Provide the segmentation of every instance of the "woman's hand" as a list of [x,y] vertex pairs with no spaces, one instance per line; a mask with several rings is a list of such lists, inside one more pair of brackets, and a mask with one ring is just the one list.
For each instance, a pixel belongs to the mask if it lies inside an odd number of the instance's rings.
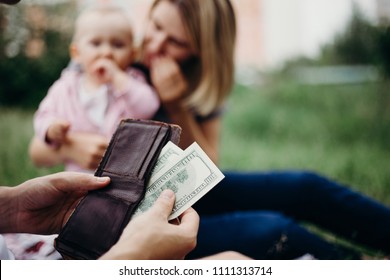
[[151,77],[152,83],[156,89],[160,97],[162,103],[172,105],[172,104],[179,105],[182,99],[185,92],[187,91],[188,85],[181,71],[180,67],[177,62],[172,59],[168,57],[157,57],[159,58],[154,58],[151,64]]
[[95,170],[98,166],[102,158],[109,143],[109,139],[98,134],[82,133],[76,133],[68,132],[66,139],[62,144],[59,149],[54,149],[36,137],[33,138],[30,144],[29,151],[30,158],[35,165],[41,167],[49,167],[65,163],[67,161],[72,161],[76,163],[84,169]]
[[69,160],[73,161],[77,164],[84,169],[95,170],[98,166],[107,148],[110,140],[103,136],[97,134],[85,133],[81,133],[69,133],[66,143],[61,146],[60,151],[61,155],[64,160]]
[[199,123],[195,120],[193,112],[190,112],[182,103],[184,96],[188,89],[188,85],[181,71],[179,64],[169,57],[159,57],[153,59],[151,65],[151,78],[154,86],[160,97],[163,106],[171,122],[180,125],[182,130],[180,146],[183,150],[196,141],[214,162],[218,163],[218,156],[219,138],[221,126],[221,117],[216,117],[210,120]]

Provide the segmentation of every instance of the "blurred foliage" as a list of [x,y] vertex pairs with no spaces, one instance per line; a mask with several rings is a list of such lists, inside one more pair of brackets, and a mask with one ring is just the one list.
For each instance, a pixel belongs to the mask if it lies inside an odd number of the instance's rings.
[[36,107],[46,94],[49,87],[59,76],[61,71],[67,64],[69,60],[68,55],[67,48],[63,46],[60,48],[55,46],[61,45],[58,43],[64,40],[60,33],[48,32],[45,35],[45,39],[49,46],[54,46],[48,48],[46,52],[38,59],[26,57],[26,55],[21,53],[14,57],[10,58],[1,57],[2,62],[0,66],[0,76],[3,81],[0,85],[0,104],[9,106]]
[[287,62],[281,72],[286,73],[298,66],[312,66],[335,65],[373,65],[377,67],[385,79],[390,79],[390,26],[389,22],[385,22],[375,25],[365,18],[357,6],[354,6],[352,16],[344,30],[335,36],[331,43],[325,44],[321,49],[320,54],[317,58],[297,57]]
[[332,43],[325,45],[322,49],[322,53],[320,59],[321,60],[330,64],[376,64],[378,57],[378,36],[380,28],[373,25],[370,21],[366,19],[356,6],[355,6],[350,20],[345,29],[335,37]]
[[[64,10],[70,7],[63,5],[57,5],[45,7],[34,7],[22,4],[15,7],[10,7],[0,6],[0,94],[0,106],[15,106],[27,108],[36,108],[41,100],[46,94],[49,87],[59,76],[61,71],[69,62],[68,45],[70,41],[70,32],[64,32],[64,24],[60,21],[64,19],[55,15],[63,14]],[[58,20],[55,24],[51,21]],[[32,48],[32,53],[28,51]],[[37,51],[39,55],[34,55]]]
[[378,50],[379,58],[378,63],[383,72],[384,75],[386,79],[390,79],[390,25],[388,25],[382,27],[378,37]]
[[372,105],[377,116],[375,121],[379,126],[388,125],[388,113],[390,110],[390,96],[389,92],[390,84],[390,22],[382,22],[376,25],[367,20],[360,11],[357,6],[354,6],[352,16],[350,20],[343,31],[336,35],[332,42],[323,46],[320,53],[319,57],[313,58],[299,57],[287,62],[282,70],[279,74],[283,76],[290,75],[296,71],[296,69],[302,66],[366,65],[371,65],[377,68],[381,80],[376,89],[377,93],[373,97],[375,102]]
[[364,64],[369,64],[378,66],[385,78],[390,78],[390,26],[387,22],[379,25],[375,25],[365,18],[357,6],[354,6],[353,13],[351,18],[344,31],[337,35],[335,37],[332,43],[325,45],[322,49],[319,60],[321,64],[345,64],[349,65]]

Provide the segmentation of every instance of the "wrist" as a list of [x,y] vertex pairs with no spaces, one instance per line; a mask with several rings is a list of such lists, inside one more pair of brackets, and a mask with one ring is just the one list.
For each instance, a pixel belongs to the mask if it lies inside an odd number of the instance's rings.
[[17,203],[17,195],[15,195],[16,191],[15,187],[0,187],[0,215],[1,219],[0,220],[0,233],[7,233],[16,231],[16,214],[18,210]]

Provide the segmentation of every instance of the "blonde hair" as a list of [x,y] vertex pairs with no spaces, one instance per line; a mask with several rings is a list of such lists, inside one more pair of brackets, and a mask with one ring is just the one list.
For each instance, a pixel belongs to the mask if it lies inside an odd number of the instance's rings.
[[127,32],[131,40],[135,39],[133,38],[133,28],[132,23],[129,16],[125,10],[117,5],[112,5],[107,4],[103,5],[98,5],[90,7],[85,8],[79,15],[76,20],[75,25],[75,29],[72,41],[73,42],[77,41],[80,35],[83,26],[86,20],[89,16],[97,14],[102,16],[114,14],[123,17],[128,23],[128,27]]
[[151,11],[159,2],[166,1],[170,2],[177,6],[186,30],[189,35],[192,46],[199,55],[199,57],[193,61],[184,65],[182,69],[190,85],[190,91],[184,101],[186,105],[192,109],[198,114],[204,116],[209,114],[221,107],[225,102],[234,82],[234,52],[236,33],[236,22],[233,8],[229,0],[208,0],[204,1],[194,0],[155,0],[152,6]]

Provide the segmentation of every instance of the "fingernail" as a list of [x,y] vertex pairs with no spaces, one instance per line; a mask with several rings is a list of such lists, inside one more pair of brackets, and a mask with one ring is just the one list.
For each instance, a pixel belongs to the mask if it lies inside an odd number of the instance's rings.
[[175,194],[174,193],[171,189],[166,189],[162,192],[161,196],[167,199],[169,199],[173,198]]
[[108,177],[96,177],[97,182],[106,182],[111,179]]

